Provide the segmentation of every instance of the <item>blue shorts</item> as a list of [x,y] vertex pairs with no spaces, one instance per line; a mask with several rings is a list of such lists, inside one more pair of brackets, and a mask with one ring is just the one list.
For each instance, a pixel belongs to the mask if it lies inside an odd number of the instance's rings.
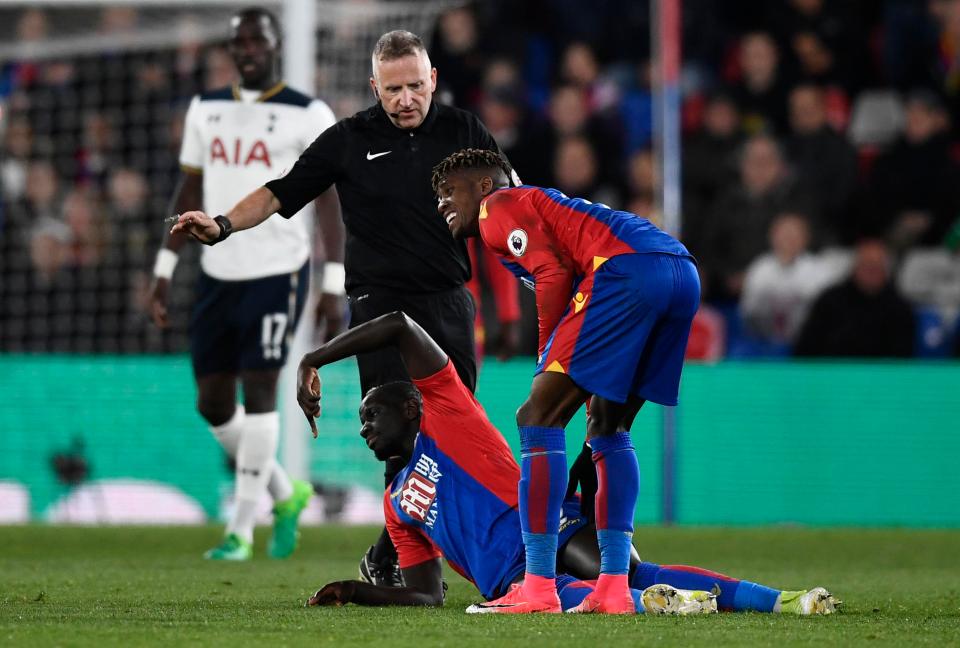
[[701,283],[692,257],[653,253],[619,255],[610,259],[579,283],[570,305],[551,336],[538,363],[537,372],[553,371],[566,373],[584,391],[622,404],[632,395],[663,405],[677,405],[681,371],[691,325],[699,304]]
[[221,281],[200,272],[190,326],[190,349],[195,376],[200,376],[218,373],[238,373],[242,371],[281,368],[285,362],[289,346],[305,303],[309,279],[309,261],[296,272],[243,281]]

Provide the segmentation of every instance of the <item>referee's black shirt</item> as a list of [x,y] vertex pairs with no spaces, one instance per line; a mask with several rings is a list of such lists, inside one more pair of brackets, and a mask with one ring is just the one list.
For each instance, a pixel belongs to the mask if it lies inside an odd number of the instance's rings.
[[437,200],[430,183],[432,168],[449,154],[468,147],[500,151],[492,137],[475,114],[433,102],[421,126],[406,131],[393,125],[379,103],[328,128],[305,150],[288,174],[265,185],[281,203],[280,215],[288,218],[335,183],[338,190],[346,232],[345,253],[346,290],[362,287],[385,287],[405,292],[438,292],[458,287],[470,278],[470,265],[464,241],[455,241],[437,210]]

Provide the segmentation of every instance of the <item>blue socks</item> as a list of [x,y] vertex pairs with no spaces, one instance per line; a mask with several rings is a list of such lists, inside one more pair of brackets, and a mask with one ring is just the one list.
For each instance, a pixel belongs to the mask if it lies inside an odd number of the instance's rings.
[[595,509],[597,532],[601,555],[601,574],[621,575],[628,573],[634,514],[639,491],[639,467],[633,444],[629,433],[620,432],[612,435],[591,438],[590,443],[597,472],[598,484]]
[[751,582],[738,580],[725,575],[696,567],[677,565],[661,565],[643,562],[638,567],[631,581],[631,587],[642,590],[651,585],[658,584],[665,584],[682,589],[711,591],[718,594],[717,602],[719,610],[740,611],[773,612],[776,601],[781,591]]
[[526,572],[548,578],[555,578],[557,543],[561,507],[567,484],[567,473],[564,430],[560,428],[521,426],[519,430],[521,446],[521,478],[519,484],[519,508],[522,534],[526,552]]

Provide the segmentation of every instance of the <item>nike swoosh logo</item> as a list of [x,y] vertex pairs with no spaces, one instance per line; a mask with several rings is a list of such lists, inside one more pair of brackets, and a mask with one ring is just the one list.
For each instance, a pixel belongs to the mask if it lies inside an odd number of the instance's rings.
[[393,151],[379,152],[381,153],[372,154],[368,151],[366,158],[368,161],[371,160],[384,156],[392,152]]

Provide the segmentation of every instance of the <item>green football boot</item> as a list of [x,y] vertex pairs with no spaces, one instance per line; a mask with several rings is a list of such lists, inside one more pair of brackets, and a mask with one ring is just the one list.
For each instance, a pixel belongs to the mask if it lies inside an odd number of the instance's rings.
[[780,598],[780,612],[801,615],[829,615],[839,610],[842,604],[840,600],[834,597],[829,591],[822,587],[817,587],[810,590],[796,591],[782,591]]
[[241,538],[237,534],[231,533],[224,537],[224,541],[218,546],[205,552],[204,557],[209,560],[244,561],[249,560],[252,556],[252,545]]
[[310,483],[298,480],[293,480],[293,495],[285,501],[276,503],[273,510],[274,518],[273,533],[268,546],[268,554],[272,559],[283,559],[289,557],[297,548],[300,535],[298,528],[299,515],[306,507],[313,494],[313,489]]

